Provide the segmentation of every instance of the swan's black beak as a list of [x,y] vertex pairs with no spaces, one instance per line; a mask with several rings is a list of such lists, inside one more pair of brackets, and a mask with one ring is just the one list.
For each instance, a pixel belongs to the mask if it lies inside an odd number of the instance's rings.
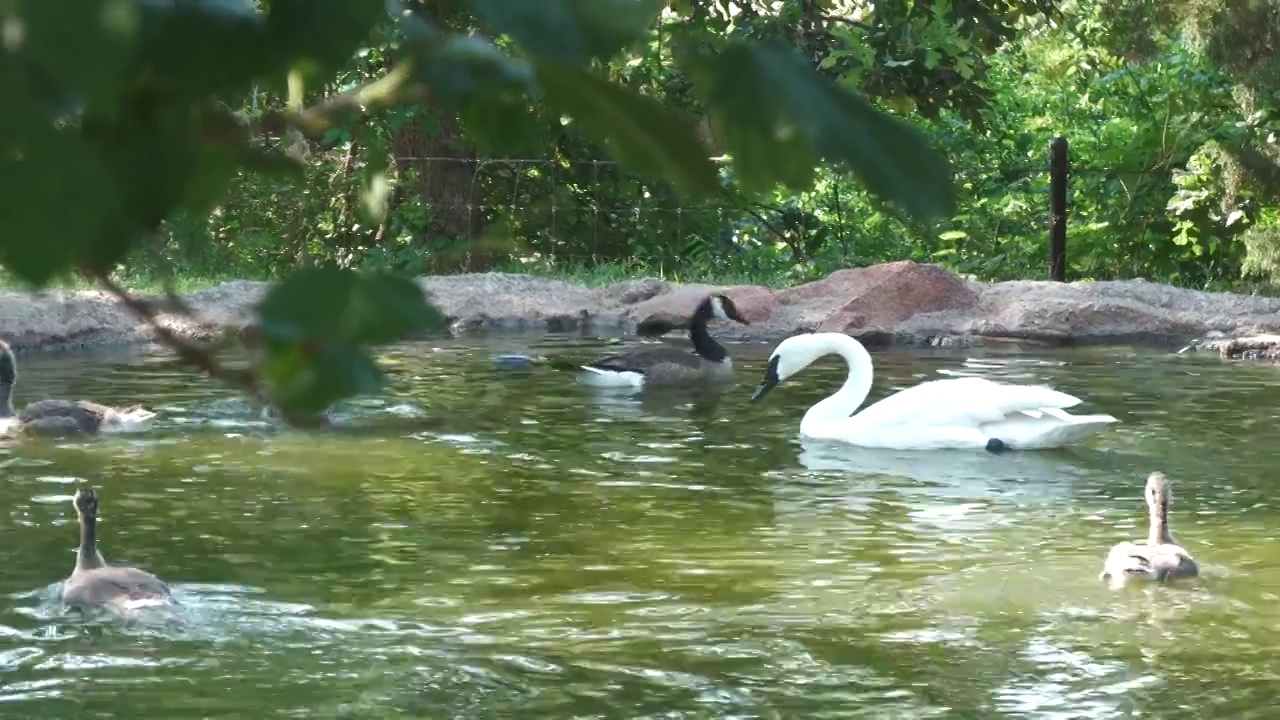
[[779,357],[776,355],[770,358],[769,364],[760,383],[754,392],[751,399],[754,401],[763,397],[779,384],[778,369]]

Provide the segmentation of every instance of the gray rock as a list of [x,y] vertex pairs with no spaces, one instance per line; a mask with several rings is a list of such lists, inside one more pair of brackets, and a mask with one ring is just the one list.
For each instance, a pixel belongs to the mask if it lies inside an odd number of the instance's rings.
[[[451,319],[456,333],[473,329],[632,332],[639,322],[659,320],[678,325],[703,295],[716,290],[730,296],[751,325],[722,324],[716,329],[733,338],[774,340],[802,331],[825,330],[846,332],[871,342],[958,345],[996,341],[1026,341],[1051,344],[1126,342],[1181,344],[1200,338],[1194,349],[1280,357],[1280,339],[1240,344],[1239,339],[1280,333],[1280,298],[1202,292],[1142,281],[1056,283],[1044,281],[974,283],[937,266],[903,262],[839,271],[817,282],[781,290],[758,286],[678,285],[650,278],[591,288],[553,279],[506,273],[485,273],[421,278],[422,287]],[[153,338],[143,322],[105,293],[93,291],[0,292],[0,334],[20,349],[147,341]],[[170,329],[185,337],[205,337],[223,327],[244,328],[268,283],[235,280],[182,298],[199,316],[196,323],[166,310],[164,298],[146,298]]]

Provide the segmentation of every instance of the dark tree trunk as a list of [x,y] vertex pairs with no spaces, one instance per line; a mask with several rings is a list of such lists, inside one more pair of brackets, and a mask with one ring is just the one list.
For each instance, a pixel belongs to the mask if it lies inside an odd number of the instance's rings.
[[400,129],[393,141],[397,167],[402,176],[411,170],[416,177],[416,190],[421,201],[428,210],[430,222],[425,240],[435,246],[425,260],[426,270],[433,272],[487,269],[492,263],[492,256],[483,252],[471,252],[464,246],[438,247],[439,240],[468,242],[480,238],[484,233],[483,195],[476,181],[477,158],[463,139],[458,119],[443,115],[434,134],[423,132],[421,120],[415,120]]

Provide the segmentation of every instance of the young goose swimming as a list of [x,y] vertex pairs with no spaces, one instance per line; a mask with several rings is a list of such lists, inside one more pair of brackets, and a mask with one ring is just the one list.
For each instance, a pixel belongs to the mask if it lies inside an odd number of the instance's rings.
[[593,362],[580,366],[580,379],[587,384],[605,387],[627,387],[638,388],[657,385],[675,385],[699,381],[724,379],[732,375],[732,364],[726,349],[709,333],[708,324],[713,319],[732,320],[745,325],[750,324],[739,312],[730,298],[721,294],[713,294],[702,300],[689,320],[689,336],[693,346],[693,352],[670,347],[651,347],[602,356]]
[[41,400],[30,403],[19,413],[15,413],[12,396],[17,380],[17,365],[15,355],[7,343],[0,341],[0,433],[20,430],[37,434],[118,433],[147,431],[157,414],[137,406],[118,409],[85,400]]
[[1166,476],[1158,471],[1149,475],[1146,485],[1145,496],[1149,514],[1149,533],[1145,544],[1123,542],[1116,545],[1109,552],[1099,579],[1108,581],[1112,588],[1122,587],[1131,579],[1163,582],[1174,579],[1198,576],[1198,565],[1187,551],[1177,544],[1169,531],[1168,512],[1171,496]]
[[98,502],[96,494],[90,487],[76,490],[73,503],[79,519],[80,539],[75,566],[71,575],[65,580],[62,591],[62,600],[65,605],[80,608],[104,608],[120,611],[132,610],[144,607],[171,606],[175,603],[167,584],[156,576],[134,567],[108,566],[97,547],[96,529]]

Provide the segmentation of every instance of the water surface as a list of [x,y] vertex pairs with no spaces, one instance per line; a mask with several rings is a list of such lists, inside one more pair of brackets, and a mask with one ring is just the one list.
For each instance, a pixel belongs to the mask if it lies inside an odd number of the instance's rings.
[[[734,345],[741,383],[724,393],[669,393],[640,399],[596,392],[551,369],[495,370],[491,357],[509,351],[591,357],[604,343],[550,337],[413,343],[385,353],[393,377],[387,394],[343,406],[335,429],[314,433],[280,431],[256,419],[242,401],[156,355],[135,350],[26,357],[20,401],[53,394],[149,404],[164,415],[150,435],[100,440],[9,444],[0,458],[0,717],[582,718],[1115,717],[1268,717],[1280,686],[1280,580],[1273,462],[1280,369],[1131,349],[880,351],[873,397],[943,373],[1047,383],[1087,399],[1082,411],[1114,413],[1123,424],[1073,450],[1007,454],[853,450],[800,444],[796,433],[803,410],[838,385],[844,370],[834,357],[784,383],[760,403],[748,401],[770,345]],[[171,582],[184,607],[174,621],[124,622],[62,612],[56,600],[60,581],[71,569],[77,533],[69,499],[77,481],[100,488],[105,555],[152,569]],[[1172,477],[1174,533],[1200,559],[1205,577],[1186,586],[1109,591],[1095,580],[1109,545],[1143,535],[1142,481],[1155,468]]]

